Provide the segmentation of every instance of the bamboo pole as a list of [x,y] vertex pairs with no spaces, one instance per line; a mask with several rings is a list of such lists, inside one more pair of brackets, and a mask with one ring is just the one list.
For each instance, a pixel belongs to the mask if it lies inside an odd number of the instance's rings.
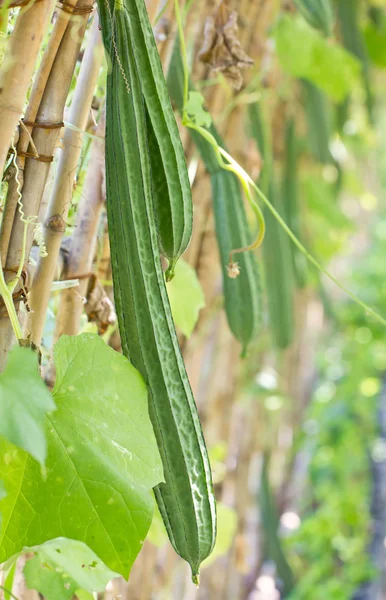
[[56,19],[51,33],[40,65],[33,85],[29,101],[24,118],[25,127],[20,129],[20,134],[17,146],[17,151],[22,154],[17,156],[17,162],[19,170],[18,182],[14,176],[10,179],[8,186],[5,208],[0,231],[0,254],[2,258],[2,266],[5,266],[9,243],[17,206],[18,194],[18,186],[23,187],[24,174],[24,170],[26,159],[23,154],[27,152],[33,127],[27,123],[34,123],[37,115],[42,98],[54,61],[68,24],[72,13],[70,11],[58,10]]
[[[73,73],[88,20],[88,13],[80,15],[73,16],[63,38],[53,64],[39,108],[36,119],[37,124],[44,123],[44,127],[34,127],[33,140],[40,156],[51,157],[55,149],[60,131],[58,125],[62,123],[64,108],[71,82]],[[27,158],[24,175],[23,205],[26,218],[36,216],[38,212],[50,168],[50,162],[43,161]],[[21,243],[24,226],[20,219],[16,217],[12,231],[6,265],[6,270],[13,273],[17,271],[21,256]],[[33,238],[33,231],[30,227],[27,239],[26,257],[28,257]],[[78,0],[77,9],[82,8],[92,7],[92,0]]]
[[[49,124],[49,127],[34,127],[33,141],[39,153],[40,159],[27,158],[24,174],[24,184],[22,200],[25,219],[37,218],[38,212],[50,168],[50,161],[56,146],[60,130],[57,125],[63,122],[63,113],[65,104],[88,19],[88,10],[92,8],[92,0],[79,0],[76,6],[77,10],[81,10],[82,14],[73,15],[61,43],[50,74],[40,105],[36,121],[40,123]],[[34,234],[33,228],[29,225],[25,244],[23,243],[24,237],[24,224],[19,218],[15,218],[10,240],[5,270],[5,276],[8,281],[13,278],[18,271],[24,253],[25,257],[24,270],[29,256]],[[11,325],[9,320],[3,309],[0,315],[0,372],[3,370],[7,352],[14,339],[11,332]],[[21,287],[20,282],[15,290],[16,295]],[[24,281],[26,291],[28,292],[28,281]],[[42,160],[41,156],[48,157]],[[25,279],[25,273],[21,279]]]
[[45,232],[44,239],[47,252],[47,256],[39,258],[30,296],[31,317],[30,321],[32,340],[36,345],[40,344],[57,260],[63,235],[66,228],[66,222],[72,197],[74,178],[81,153],[83,138],[83,130],[85,129],[102,60],[103,52],[101,37],[98,28],[98,20],[94,19],[90,33],[90,38],[82,62],[78,80],[70,110],[69,122],[78,129],[66,128],[63,145],[58,163],[56,176],[45,223]]
[[42,0],[29,7],[21,10],[18,16],[15,27],[10,37],[6,58],[0,68],[0,172],[3,171],[10,145],[22,113],[41,44],[53,11],[55,0]]
[[[83,299],[86,295],[88,280],[87,274],[91,272],[97,243],[97,236],[101,213],[105,200],[105,196],[103,192],[104,150],[104,144],[102,139],[93,141],[88,168],[81,199],[78,206],[76,225],[72,238],[71,249],[65,274],[67,279],[74,279],[80,277],[80,284],[75,288],[71,288],[62,292],[56,322],[55,339],[59,338],[62,334],[75,335],[79,332],[80,321],[83,308]],[[104,115],[102,115],[96,135],[102,137],[104,133],[105,122]]]

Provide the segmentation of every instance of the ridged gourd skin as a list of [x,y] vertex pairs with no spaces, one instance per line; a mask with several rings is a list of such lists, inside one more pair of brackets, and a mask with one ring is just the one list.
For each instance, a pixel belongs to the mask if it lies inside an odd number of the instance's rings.
[[[239,263],[240,273],[236,279],[231,279],[228,274],[229,255],[231,250],[249,245],[252,240],[247,220],[241,188],[236,176],[221,168],[210,144],[197,132],[190,128],[189,133],[199,152],[211,179],[212,193],[212,200],[215,220],[216,238],[219,250],[222,272],[226,316],[230,329],[235,337],[242,344],[242,353],[245,354],[249,343],[256,338],[261,327],[262,312],[260,271],[256,256],[253,252],[245,252],[235,255],[235,260]],[[180,111],[183,107],[183,68],[177,39],[174,50],[167,79],[170,93],[173,102]],[[209,130],[220,146],[226,148],[213,123]]]
[[251,242],[240,186],[235,176],[223,170],[211,175],[213,209],[214,208],[216,234],[223,273],[223,280],[225,307],[229,325],[232,332],[242,345],[242,356],[246,353],[249,343],[256,338],[261,326],[261,316],[262,312],[261,301],[260,275],[257,261],[252,252],[245,252],[235,255],[235,259],[238,263],[241,272],[236,279],[229,278],[227,267],[229,260],[229,254],[232,249],[248,246]]
[[[267,292],[270,324],[275,344],[279,349],[286,349],[292,343],[294,335],[294,283],[292,257],[290,245],[291,241],[286,233],[269,210],[265,209],[264,213],[266,225],[266,233],[262,248],[263,252],[264,274],[265,287]],[[272,151],[265,121],[260,109],[260,105],[256,103],[249,106],[250,132],[255,141],[263,159],[263,168],[258,184],[276,210],[285,219],[282,201],[275,178]]]
[[157,226],[153,201],[152,163],[149,159],[146,103],[144,99],[140,75],[133,48],[135,42],[129,22],[131,17],[127,12],[111,5],[115,31],[115,40],[121,63],[130,86],[128,93],[114,49],[111,44],[110,18],[104,0],[100,0],[99,8],[105,46],[109,54],[111,66],[107,81],[106,156],[107,207],[115,299],[123,351],[144,378],[149,388],[149,411],[163,463],[165,482],[155,488],[155,496],[171,542],[177,553],[191,565],[193,577],[197,581],[200,563],[212,552],[216,536],[216,510],[209,461],[197,411],[178,343],[170,308],[159,254]]
[[[147,112],[149,138],[152,148],[150,158],[154,175],[153,197],[161,252],[169,261],[170,267],[167,273],[167,279],[172,278],[175,264],[187,247],[191,238],[193,217],[192,196],[184,152],[173,110],[159,55],[144,0],[120,0],[118,5],[127,18],[127,34],[131,40],[136,67],[140,75],[140,84]],[[113,0],[109,0],[112,10],[114,6]],[[101,5],[108,0],[98,0]]]

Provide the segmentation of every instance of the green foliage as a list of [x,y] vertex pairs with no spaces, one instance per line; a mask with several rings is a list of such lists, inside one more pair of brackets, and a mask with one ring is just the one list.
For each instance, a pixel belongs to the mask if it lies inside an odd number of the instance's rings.
[[354,227],[350,219],[346,216],[337,202],[334,188],[334,184],[328,181],[319,170],[310,170],[307,172],[303,172],[300,186],[306,212],[307,226],[313,249],[316,255],[321,257],[324,261],[328,262],[337,252],[345,250],[349,235],[353,232]]
[[142,545],[151,522],[153,511],[151,488],[162,479],[162,467],[148,413],[146,386],[138,373],[125,358],[111,350],[98,336],[86,334],[76,337],[62,336],[55,349],[55,359],[57,378],[53,394],[58,410],[45,419],[48,447],[45,479],[37,463],[26,452],[1,439],[0,475],[5,484],[7,495],[0,504],[3,517],[3,526],[0,538],[0,560],[3,561],[24,547],[31,547],[57,537],[66,537],[85,542],[111,569],[127,577],[133,562]]
[[[307,488],[308,492],[303,501],[304,516],[301,527],[288,541],[291,561],[300,580],[290,600],[322,600],[327,597],[336,600],[347,600],[362,583],[372,579],[377,575],[367,551],[371,533],[371,518],[370,511],[372,487],[370,460],[377,460],[377,396],[380,392],[386,366],[386,347],[384,329],[376,323],[366,322],[363,314],[354,306],[343,303],[339,312],[341,328],[333,334],[328,332],[319,353],[319,378],[305,422],[301,450],[310,455]],[[352,277],[354,284],[365,292],[366,300],[378,304],[384,313],[386,309],[384,278],[384,236],[385,216],[378,216],[378,225],[367,256],[357,266]]]
[[327,36],[331,35],[335,19],[333,10],[331,0],[294,0],[295,5],[308,23],[314,28],[319,30]]
[[[6,496],[6,491],[4,485],[2,481],[0,481],[0,503]],[[1,531],[2,521],[2,515],[0,511],[0,529]]]
[[35,590],[42,594],[48,600],[71,600],[77,589],[76,583],[64,573],[55,569],[52,565],[41,562],[40,557],[36,556],[27,562],[24,568],[24,575],[27,587]]
[[[294,600],[306,600],[311,597],[320,600],[329,592],[328,597],[337,600],[345,600],[351,596],[360,583],[374,576],[374,571],[366,552],[369,533],[370,482],[369,477],[369,449],[367,440],[375,436],[374,405],[363,410],[364,397],[359,393],[359,383],[364,373],[361,361],[357,360],[349,365],[352,370],[338,385],[328,377],[322,378],[306,422],[305,447],[312,454],[309,469],[309,496],[306,501],[308,507],[301,528],[290,540],[289,545],[295,555],[292,561],[297,568],[299,583],[293,595]],[[332,375],[334,369],[339,370],[339,364],[328,359],[326,366]],[[342,359],[348,358],[344,353]]]
[[334,100],[342,101],[351,90],[357,81],[360,70],[360,64],[357,59],[344,49],[335,43],[328,41],[320,34],[309,26],[300,16],[281,15],[274,30],[277,52],[280,63],[283,69],[292,76],[305,78],[315,84]]
[[28,587],[40,591],[49,600],[65,600],[72,597],[77,590],[82,589],[90,594],[104,590],[107,584],[112,578],[117,577],[117,573],[109,570],[87,546],[81,542],[63,538],[59,538],[44,544],[35,550],[35,557],[26,563],[24,570]]
[[372,23],[368,24],[364,32],[364,37],[368,54],[370,59],[377,67],[386,68],[386,19],[383,19],[382,26],[377,26]]
[[45,428],[45,414],[55,410],[55,404],[47,388],[39,375],[37,354],[29,349],[15,346],[9,354],[5,371],[0,377],[0,434],[10,442],[30,453],[37,461],[44,465],[47,451]]
[[210,114],[205,110],[204,105],[205,100],[201,93],[194,91],[189,91],[188,101],[185,107],[186,113],[189,117],[196,125],[208,128],[212,125],[212,119]]
[[172,281],[168,283],[167,289],[173,317],[176,325],[185,336],[190,337],[198,320],[200,311],[205,305],[205,300],[202,288],[196,274],[195,270],[184,260],[180,259],[175,268],[175,276]]
[[278,536],[279,521],[275,499],[270,486],[269,477],[269,457],[264,454],[261,475],[260,495],[261,519],[264,529],[265,555],[275,562],[278,576],[282,582],[285,594],[289,594],[295,585],[294,575],[291,567],[288,562],[281,538]]

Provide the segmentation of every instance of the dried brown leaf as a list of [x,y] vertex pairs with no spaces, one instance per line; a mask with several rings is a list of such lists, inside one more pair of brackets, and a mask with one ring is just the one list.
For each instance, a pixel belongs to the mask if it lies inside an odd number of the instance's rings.
[[114,325],[117,319],[114,305],[107,295],[104,288],[94,275],[90,280],[87,292],[87,301],[85,305],[85,309],[89,322],[95,322],[98,327],[98,333],[101,334],[105,333],[109,325]]
[[244,51],[238,38],[238,27],[237,22],[238,16],[236,11],[231,11],[222,1],[215,14],[207,18],[205,26],[204,37],[204,42],[199,57],[202,62],[209,64],[213,72],[221,72],[230,82],[235,89],[239,90],[243,83],[241,69],[252,66],[254,61]]

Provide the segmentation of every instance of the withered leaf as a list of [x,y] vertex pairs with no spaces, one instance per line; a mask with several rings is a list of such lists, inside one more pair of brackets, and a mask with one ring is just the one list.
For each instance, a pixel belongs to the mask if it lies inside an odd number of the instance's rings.
[[107,295],[105,290],[101,283],[97,279],[95,275],[90,278],[87,293],[87,300],[85,305],[85,309],[89,322],[95,322],[98,327],[98,333],[101,334],[105,333],[109,325],[114,325],[117,319],[115,309],[113,303]]
[[241,69],[252,66],[254,61],[244,51],[238,38],[237,11],[231,11],[222,1],[215,14],[207,18],[205,26],[203,46],[199,54],[199,58],[205,63],[209,64],[213,72],[222,72],[235,89],[239,90],[243,83]]

